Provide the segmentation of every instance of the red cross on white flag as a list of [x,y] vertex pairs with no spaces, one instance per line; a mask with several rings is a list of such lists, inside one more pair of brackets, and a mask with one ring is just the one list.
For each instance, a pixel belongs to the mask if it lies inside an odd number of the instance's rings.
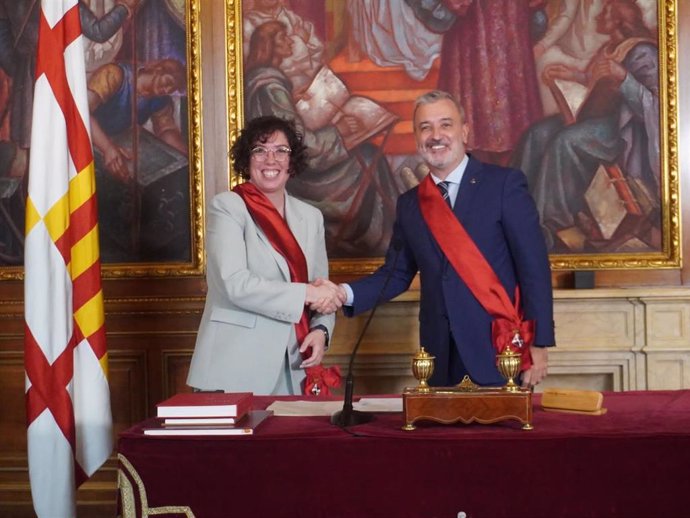
[[83,46],[77,0],[41,0],[26,220],[25,265],[25,355],[29,469],[34,508],[39,518],[74,518],[76,514],[76,488],[100,467],[112,451],[112,424],[107,376],[107,358],[101,285],[94,167],[90,133]]

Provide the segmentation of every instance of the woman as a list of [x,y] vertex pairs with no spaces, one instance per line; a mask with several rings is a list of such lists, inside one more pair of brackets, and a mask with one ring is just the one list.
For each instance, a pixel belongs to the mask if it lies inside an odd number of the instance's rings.
[[[288,179],[303,170],[306,158],[306,149],[292,123],[272,116],[253,119],[241,133],[231,150],[235,170],[247,181],[228,192],[219,193],[211,202],[207,226],[207,274],[208,294],[187,382],[191,386],[201,390],[249,391],[259,394],[298,394],[307,369],[323,374],[319,368],[334,322],[334,315],[311,314],[309,306],[330,312],[337,310],[337,291],[333,285],[313,286],[309,281],[328,276],[328,263],[325,247],[323,217],[317,209],[289,195],[284,188]],[[325,388],[324,383],[333,385],[333,370],[325,370],[325,380],[307,380],[307,391],[317,394]]]

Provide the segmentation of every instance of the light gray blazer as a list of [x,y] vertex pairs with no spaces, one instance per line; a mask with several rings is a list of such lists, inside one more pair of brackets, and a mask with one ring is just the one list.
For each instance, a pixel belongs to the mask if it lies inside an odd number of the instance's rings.
[[[295,323],[299,321],[304,307],[306,284],[291,282],[287,262],[272,246],[266,236],[254,222],[240,196],[232,192],[223,192],[214,197],[210,205],[207,222],[207,297],[187,380],[188,385],[205,390],[251,391],[257,394],[270,394],[283,370],[286,348],[296,348]],[[288,195],[286,199],[285,214],[289,226],[301,247],[307,261],[309,280],[328,277],[328,263],[325,246],[323,215],[316,208]],[[332,336],[335,316],[313,315],[309,327],[322,324],[327,327]],[[292,368],[293,385],[298,392],[304,370]]]

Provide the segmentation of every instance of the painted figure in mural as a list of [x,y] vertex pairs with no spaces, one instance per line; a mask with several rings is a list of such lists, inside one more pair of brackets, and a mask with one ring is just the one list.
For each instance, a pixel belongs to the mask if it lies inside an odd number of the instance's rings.
[[347,7],[351,23],[349,38],[351,43],[355,42],[358,47],[371,61],[380,66],[386,67],[402,65],[409,76],[416,81],[424,79],[428,74],[435,59],[440,55],[443,35],[429,29],[418,19],[413,7],[400,0],[379,0],[375,1],[349,0]]
[[147,63],[139,69],[135,82],[131,65],[127,63],[113,63],[102,66],[92,74],[88,81],[88,92],[89,108],[93,116],[91,121],[94,145],[103,152],[105,165],[110,172],[124,180],[130,179],[127,164],[133,157],[128,150],[114,143],[110,137],[132,127],[132,99],[137,99],[136,111],[138,124],[143,124],[150,120],[154,134],[169,145],[186,155],[187,151],[187,143],[174,117],[171,94],[184,91],[186,87],[186,70],[180,62],[172,59],[165,59]]
[[558,251],[557,233],[578,225],[587,237],[591,229],[591,222],[587,215],[585,193],[600,165],[617,164],[631,184],[633,180],[655,199],[660,199],[659,109],[659,71],[658,52],[655,34],[645,25],[640,7],[628,0],[607,0],[597,19],[597,30],[610,38],[593,57],[584,72],[562,65],[553,65],[544,70],[546,77],[577,81],[587,86],[591,92],[581,107],[575,124],[566,125],[560,115],[551,116],[536,124],[527,132],[513,160],[514,165],[526,173],[531,191],[541,215],[543,228],[550,248]]
[[[28,169],[28,151],[30,144],[34,75],[39,22],[40,2],[29,0],[0,0],[0,68],[2,72],[0,80],[5,88],[0,96],[1,131],[0,152],[0,203],[6,203],[7,211],[3,211],[4,220],[0,220],[0,264],[22,264],[23,233],[20,229],[23,224],[23,190],[22,183]],[[80,0],[78,6],[83,35],[90,41],[105,42],[123,27],[124,23],[131,18],[140,0],[116,0],[110,10],[98,17],[89,7],[88,2]]]
[[535,0],[444,0],[443,2],[457,17],[456,21],[444,35],[440,65],[439,88],[449,92],[461,101],[472,130],[467,147],[478,156],[497,163],[504,163],[525,129],[542,117],[541,102],[530,34],[530,24],[534,6],[543,3]]
[[[584,72],[593,55],[608,41],[609,35],[598,33],[596,20],[606,0],[551,0],[548,6],[549,17],[548,30],[534,46],[534,53],[537,65],[537,74],[540,79],[546,67],[552,64],[561,64]],[[651,30],[657,27],[657,9],[656,0],[636,0],[637,5],[641,8],[645,23]],[[545,115],[550,115],[558,112],[558,108],[550,89],[544,81],[540,81],[540,91]]]
[[[29,148],[31,129],[31,114],[33,102],[33,79],[38,31],[39,2],[33,2],[29,0],[1,0],[0,5],[0,64],[12,79],[12,113],[11,118],[12,140],[23,148]],[[95,41],[104,42],[114,34],[132,14],[134,9],[140,0],[119,0],[110,12],[98,19],[83,1],[78,2],[82,30],[86,38]]]
[[96,179],[98,184],[99,224],[102,257],[108,262],[176,261],[188,260],[190,251],[189,200],[189,178],[187,140],[175,117],[173,95],[184,95],[186,88],[186,68],[176,59],[161,59],[141,64],[135,77],[132,63],[110,63],[99,68],[89,77],[87,84],[93,143],[95,148]]
[[274,115],[294,121],[309,150],[309,167],[303,174],[290,180],[288,188],[292,194],[318,207],[324,213],[329,253],[334,257],[369,257],[382,255],[390,238],[394,216],[394,204],[398,191],[392,180],[389,167],[379,148],[366,142],[348,150],[344,137],[360,129],[358,120],[353,117],[342,117],[336,122],[313,131],[306,128],[296,109],[291,81],[280,68],[281,61],[292,54],[292,42],[284,25],[279,22],[268,22],[256,28],[252,35],[245,76],[245,113],[248,120],[263,115]]
[[[608,35],[599,33],[597,29],[596,18],[601,11],[604,0],[559,0],[555,6],[556,14],[550,17],[548,29],[544,35],[534,46],[534,53],[537,65],[537,73],[540,78],[544,70],[549,65],[558,63],[583,72],[595,52],[609,39]],[[550,115],[558,112],[558,107],[549,88],[544,82],[540,82],[540,91],[545,115]]]
[[245,12],[243,18],[243,28],[244,56],[249,56],[251,36],[257,27],[269,21],[278,21],[284,24],[288,35],[292,43],[292,54],[283,58],[279,67],[287,77],[291,80],[293,91],[298,92],[307,87],[323,63],[324,46],[318,36],[312,23],[304,19],[296,13],[284,6],[282,0],[255,0],[254,7]]

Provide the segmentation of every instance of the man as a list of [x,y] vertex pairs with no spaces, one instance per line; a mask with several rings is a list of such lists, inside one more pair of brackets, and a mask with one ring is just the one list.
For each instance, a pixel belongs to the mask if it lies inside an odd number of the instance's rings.
[[[436,357],[434,373],[429,381],[434,386],[456,385],[467,373],[479,385],[500,385],[505,382],[496,368],[496,341],[505,341],[505,336],[496,334],[497,324],[506,320],[496,316],[497,292],[503,290],[503,300],[514,314],[508,318],[512,346],[524,352],[523,365],[528,366],[530,353],[532,365],[523,372],[523,386],[534,386],[546,376],[548,346],[554,345],[551,277],[548,258],[534,203],[528,193],[525,177],[520,171],[481,163],[465,153],[469,130],[461,107],[449,93],[434,91],[417,98],[413,119],[418,150],[432,174],[419,185],[399,197],[393,235],[384,265],[372,275],[349,285],[341,285],[346,315],[350,316],[371,309],[380,297],[389,300],[406,290],[418,271],[421,279],[420,318],[420,344]],[[448,197],[452,210],[445,204],[441,192],[432,185],[448,181]],[[460,223],[470,238],[463,242],[446,238],[463,232]],[[471,265],[466,264],[475,244],[480,258],[474,257]],[[532,332],[534,340],[529,349],[519,341],[528,341]],[[521,327],[531,320],[535,328]],[[514,329],[520,329],[522,336],[515,336]],[[516,322],[521,311],[523,322]],[[484,260],[484,267],[476,266]]]

